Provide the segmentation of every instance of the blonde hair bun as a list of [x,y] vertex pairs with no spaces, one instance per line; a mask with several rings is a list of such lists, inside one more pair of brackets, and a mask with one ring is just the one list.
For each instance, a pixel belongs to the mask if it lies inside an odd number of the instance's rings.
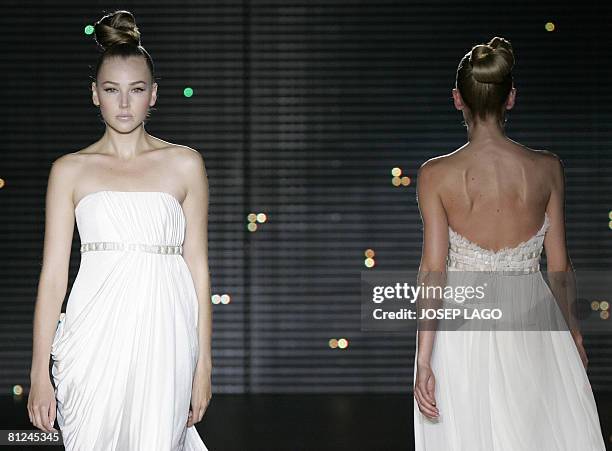
[[479,44],[473,47],[470,53],[469,61],[472,67],[472,75],[475,80],[482,83],[502,83],[511,72],[514,66],[515,62],[514,54],[511,43],[506,39],[499,37],[495,37],[486,44]]
[[119,10],[106,15],[96,22],[94,26],[95,32],[95,38],[99,45],[105,50],[112,46],[122,44],[131,44],[137,47],[141,45],[140,37],[140,33],[136,24],[134,16],[129,11],[123,10]]

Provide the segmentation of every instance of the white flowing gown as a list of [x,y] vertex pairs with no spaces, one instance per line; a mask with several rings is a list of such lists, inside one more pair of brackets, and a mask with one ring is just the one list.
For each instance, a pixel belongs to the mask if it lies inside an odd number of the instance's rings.
[[99,191],[86,195],[74,209],[81,242],[81,263],[69,296],[66,312],[62,313],[52,345],[53,375],[57,405],[57,418],[67,451],[203,451],[207,449],[194,426],[186,427],[190,405],[193,377],[198,357],[198,301],[190,271],[181,253],[185,230],[185,217],[180,202],[167,192]]
[[[422,414],[414,400],[415,451],[605,451],[596,405],[587,375],[569,330],[536,330],[437,330],[430,362],[435,378],[435,397],[440,417],[431,419]],[[538,267],[545,234],[550,224],[546,214],[542,227],[532,238],[512,248],[506,248],[496,252],[482,248],[449,228],[449,251],[447,261],[447,286],[472,286],[476,271],[491,271],[496,301],[513,309],[529,309],[539,303],[555,304],[555,300]],[[499,270],[521,270],[526,274],[499,276]],[[416,382],[417,341],[414,378]]]

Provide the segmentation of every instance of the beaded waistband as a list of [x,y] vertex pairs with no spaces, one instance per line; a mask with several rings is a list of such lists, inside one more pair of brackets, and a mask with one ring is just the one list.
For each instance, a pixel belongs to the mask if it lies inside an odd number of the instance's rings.
[[181,245],[164,245],[139,243],[117,242],[89,242],[87,243],[82,243],[80,247],[81,253],[92,251],[115,250],[127,250],[138,251],[162,254],[182,254],[183,249]]

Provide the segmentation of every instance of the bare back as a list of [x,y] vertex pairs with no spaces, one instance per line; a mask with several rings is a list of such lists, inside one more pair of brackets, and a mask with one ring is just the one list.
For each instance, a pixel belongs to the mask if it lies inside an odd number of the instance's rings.
[[436,174],[440,182],[440,197],[447,215],[448,226],[453,230],[484,248],[495,251],[505,247],[513,247],[530,238],[539,230],[544,221],[544,216],[551,193],[553,180],[552,173],[554,155],[545,151],[536,151],[511,142],[485,148],[475,147],[469,144],[454,152],[438,159]]

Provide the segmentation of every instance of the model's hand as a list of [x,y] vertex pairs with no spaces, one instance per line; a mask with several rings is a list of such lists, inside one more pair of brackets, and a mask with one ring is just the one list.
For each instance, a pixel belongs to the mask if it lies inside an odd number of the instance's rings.
[[434,419],[438,417],[439,412],[436,406],[435,395],[435,379],[433,371],[429,365],[418,364],[414,389],[414,395],[420,411],[429,418]]
[[202,419],[212,396],[211,371],[210,367],[198,365],[195,372],[192,386],[191,405],[188,417],[187,426],[188,428]]
[[582,335],[578,332],[574,332],[576,333],[572,333],[572,336],[576,345],[578,351],[584,367],[586,371],[588,364],[588,360],[585,349],[584,350]]
[[32,380],[31,382],[27,406],[30,421],[35,427],[47,432],[58,432],[53,426],[56,415],[56,402],[54,390],[49,377]]

